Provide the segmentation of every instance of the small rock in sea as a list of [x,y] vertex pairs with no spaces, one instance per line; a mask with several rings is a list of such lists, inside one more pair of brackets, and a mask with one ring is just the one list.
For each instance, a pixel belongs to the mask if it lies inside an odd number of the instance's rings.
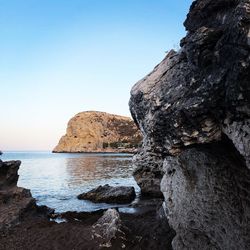
[[134,200],[136,196],[135,192],[134,187],[119,186],[116,187],[110,186],[107,183],[106,185],[97,187],[98,188],[93,189],[86,193],[83,193],[77,196],[78,199],[83,199],[92,201],[98,203],[98,202],[113,203],[118,203],[120,204],[125,203],[129,203]]

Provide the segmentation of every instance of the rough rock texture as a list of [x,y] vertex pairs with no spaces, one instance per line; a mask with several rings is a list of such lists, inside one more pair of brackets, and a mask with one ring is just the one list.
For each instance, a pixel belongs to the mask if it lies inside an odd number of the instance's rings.
[[61,138],[58,144],[54,149],[53,152],[134,152],[140,143],[142,139],[141,134],[137,127],[131,118],[117,115],[109,114],[104,112],[90,111],[79,113],[69,121],[67,129],[67,133]]
[[97,187],[97,188],[90,190],[89,192],[78,195],[78,199],[83,199],[90,200],[94,202],[116,203],[122,204],[123,203],[129,203],[134,200],[136,195],[134,187],[118,186],[114,187],[107,184],[106,185]]
[[18,176],[17,172],[21,163],[20,161],[16,161],[2,162],[0,159],[0,229],[12,226],[13,225],[19,223],[22,217],[26,212],[31,210],[36,207],[35,199],[33,199],[29,190],[23,188],[17,187]]
[[101,238],[100,247],[111,247],[112,245],[111,241],[117,239],[115,238],[119,238],[120,243],[120,247],[119,248],[121,249],[125,247],[125,244],[123,243],[125,234],[122,230],[122,223],[118,211],[114,209],[108,209],[103,215],[93,226],[93,231],[92,238],[94,239],[96,238],[100,240]]
[[174,249],[190,249],[190,245],[194,249],[248,249],[250,244],[249,229],[250,231],[250,196],[249,192],[250,182],[250,172],[247,168],[243,166],[241,158],[233,148],[228,147],[227,143],[223,142],[219,142],[192,148],[185,150],[177,157],[170,156],[165,159],[163,167],[166,173],[163,178],[162,183],[162,191],[166,200],[165,207],[169,212],[169,221],[176,231],[177,235],[173,242]]
[[[186,36],[180,43],[181,48],[178,52],[170,51],[161,63],[148,75],[136,84],[131,90],[130,109],[133,117],[143,134],[143,145],[140,153],[134,157],[134,164],[138,166],[134,176],[144,193],[158,194],[160,179],[165,171],[161,186],[165,199],[165,209],[168,214],[170,222],[176,231],[177,235],[173,243],[174,249],[247,249],[249,242],[248,226],[246,222],[249,218],[250,194],[249,174],[250,162],[250,84],[250,0],[198,0],[193,2],[186,20],[184,24],[188,32]],[[232,157],[238,154],[237,161]],[[158,177],[153,178],[156,172]]]

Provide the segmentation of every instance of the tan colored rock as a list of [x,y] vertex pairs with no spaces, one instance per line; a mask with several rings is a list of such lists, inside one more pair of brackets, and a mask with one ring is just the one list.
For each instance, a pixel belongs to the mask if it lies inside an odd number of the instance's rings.
[[60,140],[58,144],[54,149],[53,152],[131,152],[135,151],[142,139],[141,134],[132,119],[128,117],[110,114],[104,112],[92,111],[85,111],[77,114],[69,121],[66,133]]

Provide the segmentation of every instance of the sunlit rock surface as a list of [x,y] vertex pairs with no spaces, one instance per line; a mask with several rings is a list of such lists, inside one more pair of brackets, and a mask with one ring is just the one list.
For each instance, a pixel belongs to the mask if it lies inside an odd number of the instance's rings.
[[65,135],[61,138],[58,144],[54,149],[53,152],[135,152],[142,139],[141,134],[137,127],[131,118],[117,115],[109,114],[104,112],[92,111],[88,111],[79,113],[70,120],[67,127],[67,131]]
[[[184,24],[187,30],[187,36],[181,40],[179,52],[170,51],[159,65],[155,67],[153,71],[134,86],[131,91],[130,107],[131,113],[143,134],[143,145],[141,151],[134,158],[134,163],[137,167],[135,178],[145,194],[157,195],[161,188],[165,198],[165,210],[168,215],[170,223],[176,231],[177,235],[173,242],[174,249],[248,249],[249,243],[249,226],[250,186],[249,182],[250,154],[250,65],[250,1],[220,0],[216,1],[208,0],[193,1],[190,11]],[[163,177],[160,188],[159,180]]]

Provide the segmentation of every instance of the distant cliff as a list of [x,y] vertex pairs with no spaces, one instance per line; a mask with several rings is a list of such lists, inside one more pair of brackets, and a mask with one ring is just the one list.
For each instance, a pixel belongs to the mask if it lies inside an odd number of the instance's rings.
[[142,139],[141,134],[135,124],[131,118],[107,113],[103,112],[93,111],[88,111],[79,113],[70,120],[68,124],[66,135],[62,136],[58,144],[54,149],[53,152],[134,152],[140,143]]

